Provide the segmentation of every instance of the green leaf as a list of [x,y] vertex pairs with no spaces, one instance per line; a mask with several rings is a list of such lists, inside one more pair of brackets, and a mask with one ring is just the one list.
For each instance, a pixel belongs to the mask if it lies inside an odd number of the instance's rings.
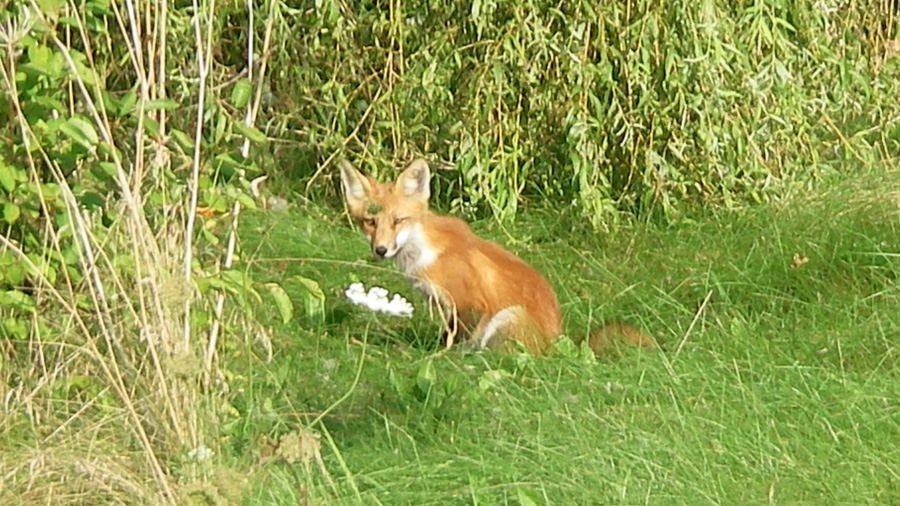
[[27,273],[23,263],[12,253],[7,252],[0,255],[0,279],[6,286],[16,286],[22,283]]
[[37,5],[43,14],[51,16],[56,16],[65,4],[65,0],[36,0]]
[[257,208],[257,204],[253,197],[242,192],[240,192],[235,195],[235,200],[241,204],[244,208],[254,210]]
[[217,110],[218,114],[215,115],[215,125],[213,131],[213,142],[218,145],[222,140],[226,132],[226,128],[230,122],[228,117],[223,113]]
[[95,71],[91,66],[86,56],[81,52],[71,48],[70,55],[77,74],[84,82],[87,86],[94,86],[99,84],[100,80],[99,80]]
[[178,103],[171,99],[157,99],[153,100],[150,100],[144,103],[144,111],[147,112],[158,110],[174,110],[178,107]]
[[479,377],[478,384],[479,390],[483,393],[496,388],[507,378],[512,375],[508,372],[503,370],[490,370],[485,372]]
[[93,300],[84,294],[76,294],[75,299],[75,303],[77,308],[87,311],[98,310],[95,308]]
[[82,117],[78,116],[73,116],[59,126],[59,130],[65,135],[75,142],[81,145],[92,152],[99,142],[99,137],[93,125],[88,121]]
[[135,90],[129,90],[126,94],[122,96],[119,102],[119,107],[118,116],[122,117],[126,116],[132,112],[136,103],[137,97]]
[[8,338],[16,340],[25,340],[28,336],[28,329],[25,319],[14,317],[8,317],[3,320],[2,327],[3,332]]
[[274,299],[276,308],[277,308],[284,324],[289,323],[293,317],[294,308],[290,298],[282,286],[276,283],[266,283],[265,286]]
[[267,142],[267,137],[262,132],[257,129],[253,127],[247,126],[242,123],[236,122],[234,125],[234,129],[240,134],[252,141],[259,144],[263,144]]
[[416,387],[423,396],[427,397],[436,383],[436,372],[432,360],[426,360],[418,369],[416,379]]
[[194,146],[193,142],[189,136],[183,132],[175,129],[171,129],[169,133],[170,135],[178,145],[182,149],[187,152],[192,152]]
[[39,72],[45,75],[51,75],[51,61],[53,54],[52,50],[49,47],[37,44],[32,44],[27,48],[28,64],[32,70]]
[[151,137],[156,137],[160,135],[160,127],[158,122],[154,119],[148,116],[145,116],[144,121],[146,132]]
[[211,210],[221,213],[227,212],[228,207],[228,203],[222,195],[216,193],[206,192],[202,198],[202,204]]
[[77,201],[88,209],[101,209],[105,204],[105,199],[101,195],[97,193],[92,191],[88,191],[78,197]]
[[389,383],[394,390],[394,392],[402,397],[406,395],[407,391],[406,385],[403,380],[401,380],[399,375],[396,373],[395,368],[389,365],[388,372],[388,379]]
[[114,180],[116,176],[116,168],[114,164],[110,162],[100,162],[96,164],[91,164],[90,171],[99,180]]
[[95,0],[86,3],[86,10],[92,13],[96,14],[100,14],[108,16],[112,16],[113,14],[109,8],[109,0]]
[[554,343],[555,350],[560,356],[568,358],[574,358],[580,356],[579,348],[573,341],[573,340],[565,336],[560,336]]
[[19,206],[13,203],[8,202],[4,204],[3,211],[3,218],[7,223],[14,224],[19,217],[21,213]]
[[61,190],[58,184],[54,183],[41,183],[41,192],[45,200],[56,200],[61,195]]
[[300,276],[293,276],[287,281],[295,282],[305,289],[303,299],[305,312],[308,317],[318,320],[324,319],[324,308],[325,296],[320,286],[316,281]]
[[0,292],[0,307],[8,308],[19,311],[34,312],[35,306],[33,299],[29,295],[17,290],[9,290],[4,292]]
[[223,281],[235,291],[235,293],[242,291],[252,291],[252,282],[247,273],[241,270],[229,269],[221,272],[221,277]]
[[16,173],[17,169],[3,160],[0,160],[0,186],[7,192],[12,192],[16,186]]
[[29,263],[25,263],[28,274],[34,278],[40,278],[51,284],[55,282],[57,273],[55,268],[50,263],[47,259],[42,257],[39,253],[29,253],[25,256],[31,261]]
[[212,163],[214,170],[227,179],[231,177],[236,173],[246,172],[247,167],[243,159],[235,157],[228,153],[220,153],[214,158]]
[[249,101],[252,91],[252,83],[246,78],[242,78],[236,82],[232,90],[231,99],[232,104],[234,107],[239,109],[245,107]]
[[521,488],[517,488],[517,497],[518,501],[521,506],[537,506],[542,503],[539,495],[534,491],[529,489]]

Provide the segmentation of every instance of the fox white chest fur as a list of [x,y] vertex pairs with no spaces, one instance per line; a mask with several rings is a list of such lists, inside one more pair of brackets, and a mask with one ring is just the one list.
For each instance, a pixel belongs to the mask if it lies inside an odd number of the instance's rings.
[[394,258],[396,264],[409,280],[413,286],[427,298],[435,298],[447,307],[447,303],[442,296],[442,290],[423,276],[423,272],[438,259],[438,253],[433,247],[429,245],[424,235],[420,224],[414,224],[398,232],[397,236],[398,250]]
[[397,236],[398,251],[395,257],[395,260],[399,268],[408,276],[415,277],[419,272],[428,267],[437,259],[438,253],[433,247],[429,245],[424,235],[420,224],[414,224],[398,231]]

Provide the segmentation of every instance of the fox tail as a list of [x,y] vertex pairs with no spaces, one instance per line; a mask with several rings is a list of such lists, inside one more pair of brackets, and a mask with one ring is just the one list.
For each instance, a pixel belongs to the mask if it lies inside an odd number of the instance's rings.
[[650,349],[654,349],[658,348],[658,344],[654,338],[648,334],[632,326],[626,324],[612,323],[594,329],[587,339],[587,344],[593,352],[595,356],[599,358],[616,354],[624,345],[629,346],[637,345],[643,348]]

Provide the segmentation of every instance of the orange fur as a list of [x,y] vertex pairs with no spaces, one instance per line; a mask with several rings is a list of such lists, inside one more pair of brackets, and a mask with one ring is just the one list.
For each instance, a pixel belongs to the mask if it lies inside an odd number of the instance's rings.
[[612,354],[620,344],[632,345],[636,345],[647,348],[653,348],[657,345],[654,339],[647,334],[629,325],[621,324],[608,324],[600,328],[594,330],[588,338],[587,343],[596,357]]
[[459,329],[478,347],[507,347],[510,340],[517,341],[533,354],[545,353],[562,330],[560,308],[553,288],[541,274],[510,252],[495,243],[478,238],[463,220],[434,214],[428,208],[430,172],[426,161],[420,159],[413,162],[391,183],[380,183],[358,171],[345,161],[341,166],[341,175],[348,212],[368,239],[376,257],[393,258],[415,287],[441,305],[448,329]]

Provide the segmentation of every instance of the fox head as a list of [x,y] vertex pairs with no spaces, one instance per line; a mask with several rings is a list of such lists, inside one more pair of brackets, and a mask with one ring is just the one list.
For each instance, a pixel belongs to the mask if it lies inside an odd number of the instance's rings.
[[379,258],[392,258],[413,240],[418,233],[418,220],[428,209],[430,174],[427,162],[422,159],[416,159],[391,183],[380,183],[369,176],[363,174],[345,161],[341,164],[341,176],[346,204],[349,214],[357,223],[370,242],[373,253]]

